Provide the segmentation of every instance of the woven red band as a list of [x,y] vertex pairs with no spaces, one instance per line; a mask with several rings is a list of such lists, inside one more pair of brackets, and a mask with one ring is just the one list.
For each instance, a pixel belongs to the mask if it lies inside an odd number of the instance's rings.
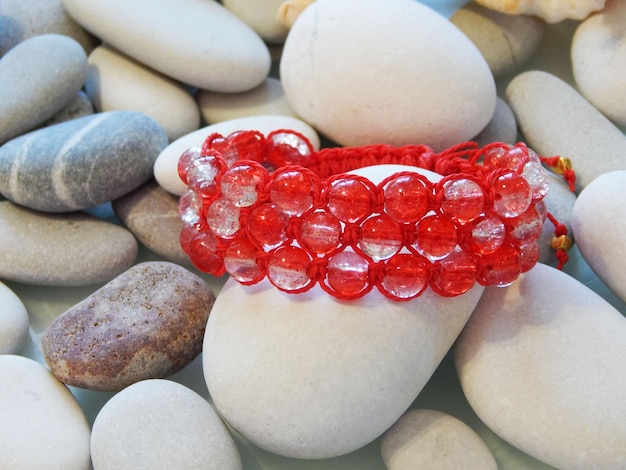
[[[266,277],[276,288],[289,293],[302,293],[317,284],[332,296],[345,300],[361,297],[374,288],[393,300],[407,300],[417,297],[429,286],[442,297],[464,294],[475,284],[506,286],[537,263],[539,256],[538,240],[547,214],[543,199],[547,192],[549,179],[538,155],[521,142],[513,146],[497,142],[479,149],[476,143],[468,142],[436,154],[427,146],[373,145],[355,148],[328,148],[315,152],[305,136],[289,130],[278,130],[265,137],[257,131],[240,131],[225,137],[212,133],[200,148],[189,149],[180,158],[178,168],[180,177],[190,189],[180,197],[179,211],[185,224],[181,234],[181,245],[197,269],[216,275],[227,273],[242,284],[254,284]],[[399,164],[434,171],[443,177],[435,182],[413,171],[395,172],[377,184],[362,176],[346,173],[354,169],[381,164]]]

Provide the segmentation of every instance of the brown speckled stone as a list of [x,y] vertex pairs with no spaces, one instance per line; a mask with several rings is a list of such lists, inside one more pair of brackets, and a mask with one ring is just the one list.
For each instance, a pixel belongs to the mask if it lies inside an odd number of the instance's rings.
[[175,264],[167,262],[145,262],[134,266],[58,317],[46,330],[42,338],[42,350],[47,363],[54,375],[68,385],[95,390],[116,391],[138,381],[150,378],[164,378],[182,369],[200,353],[207,320],[215,298],[211,288],[198,276]]
[[142,244],[155,253],[170,261],[191,266],[189,258],[180,246],[180,234],[183,224],[178,211],[178,205],[179,197],[171,194],[158,185],[156,181],[153,179],[129,194],[112,202],[112,207],[116,215],[121,221],[138,239]]

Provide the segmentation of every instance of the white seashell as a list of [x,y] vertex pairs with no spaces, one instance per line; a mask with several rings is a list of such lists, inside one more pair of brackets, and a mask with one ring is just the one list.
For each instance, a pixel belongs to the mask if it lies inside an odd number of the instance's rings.
[[585,18],[593,12],[603,9],[605,4],[606,0],[476,0],[476,2],[490,9],[509,14],[516,14],[533,15],[538,17],[549,23],[556,23],[566,19],[572,19],[581,20]]

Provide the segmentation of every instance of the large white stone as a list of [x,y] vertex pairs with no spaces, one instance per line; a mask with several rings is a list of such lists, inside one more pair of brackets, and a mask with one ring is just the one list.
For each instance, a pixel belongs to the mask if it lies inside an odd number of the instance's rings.
[[14,355],[0,355],[0,457],[1,468],[13,469],[90,470],[90,428],[83,412],[69,390],[44,367],[34,360]]
[[248,439],[266,450],[290,457],[319,459],[341,455],[356,450],[378,437],[395,422],[410,405],[427,382],[465,324],[483,290],[478,285],[462,296],[451,298],[440,297],[429,290],[416,299],[406,302],[393,302],[374,291],[359,300],[347,302],[334,299],[317,287],[308,292],[294,296],[279,292],[266,281],[253,286],[242,286],[230,279],[221,290],[208,321],[203,346],[203,365],[206,382],[217,409],[230,424]]
[[177,470],[191,469],[204,470],[241,470],[240,456],[235,444],[225,425],[210,404],[194,391],[176,382],[162,379],[152,379],[134,383],[113,396],[102,408],[94,421],[91,439],[91,453],[94,470],[114,469],[118,470],[153,469],[159,468]]
[[24,305],[18,296],[7,286],[0,281],[0,354],[13,354],[19,351],[28,337],[29,327],[29,320],[28,313]]
[[128,2],[124,0],[62,0],[64,8],[75,21],[108,44],[140,62],[168,76],[188,85],[224,92],[235,92],[244,91],[260,84],[268,75],[271,63],[269,51],[259,36],[246,24],[216,1],[194,0],[152,0],[148,6],[142,2]]
[[487,288],[455,346],[455,359],[463,391],[473,409],[482,421],[499,436],[528,454],[555,467],[576,470],[626,468],[626,360],[626,318],[606,301],[577,280],[554,268],[539,264],[507,289]]
[[219,133],[225,136],[233,132],[241,130],[256,130],[264,134],[280,129],[289,129],[299,132],[308,138],[315,149],[319,149],[320,145],[319,137],[313,128],[301,120],[290,116],[264,115],[238,118],[207,126],[181,137],[168,145],[159,155],[154,164],[154,176],[161,187],[172,194],[181,195],[188,187],[180,180],[177,169],[178,161],[182,153],[191,147],[200,146],[211,133]]
[[617,0],[607,2],[606,7],[601,11],[591,16],[578,25],[572,40],[571,50],[572,68],[574,75],[575,81],[582,94],[598,109],[615,122],[622,126],[626,126],[626,2]]
[[187,88],[174,80],[132,59],[107,45],[103,45],[93,50],[88,59],[87,78],[85,84],[85,90],[98,111],[130,110],[143,113],[151,117],[161,125],[166,132],[169,140],[174,140],[198,128],[200,124],[200,113],[194,98]]
[[626,303],[626,272],[623,267],[626,259],[626,195],[626,170],[605,173],[597,178],[580,193],[573,207],[572,216],[572,229],[579,249],[585,260],[600,279]]
[[352,0],[318,0],[303,11],[292,27],[286,39],[280,64],[280,75],[286,95],[297,114],[320,132],[339,144],[349,146],[377,143],[402,144],[426,144],[438,150],[472,138],[490,121],[496,105],[496,91],[493,77],[485,60],[473,43],[447,19],[421,3],[410,0],[394,0],[382,2],[375,0],[358,1],[358,8]]

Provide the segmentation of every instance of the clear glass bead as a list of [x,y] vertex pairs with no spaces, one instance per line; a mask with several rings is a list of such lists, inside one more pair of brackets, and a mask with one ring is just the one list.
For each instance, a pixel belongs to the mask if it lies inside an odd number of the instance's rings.
[[208,197],[213,196],[216,191],[216,178],[222,168],[222,166],[216,157],[211,155],[205,155],[194,159],[190,164],[187,170],[186,177],[188,186],[193,189]]
[[543,221],[540,214],[535,207],[532,207],[519,216],[508,220],[507,225],[510,239],[519,245],[536,240],[540,237],[543,229]]
[[257,264],[257,248],[248,240],[242,239],[233,241],[226,250],[224,254],[224,267],[233,278],[239,282],[246,283],[253,283],[258,281],[263,278],[264,274]]
[[473,180],[466,178],[457,179],[446,181],[443,186],[443,198],[441,207],[444,213],[459,223],[467,223],[477,218],[482,214],[484,207],[484,195],[481,186]]
[[293,216],[299,216],[312,207],[313,203],[313,194],[316,186],[309,176],[301,171],[294,170],[280,173],[274,177],[270,187],[270,197],[272,202],[281,210],[287,214]]
[[272,249],[277,247],[287,239],[287,226],[289,219],[287,215],[277,208],[275,204],[267,203],[259,206],[250,214],[248,221],[248,232],[252,238],[260,244],[267,250]]
[[221,179],[221,183],[222,196],[231,201],[236,207],[250,207],[257,201],[259,188],[263,186],[268,178],[268,174],[264,169],[246,164],[236,164],[228,169],[223,175]]
[[283,145],[288,146],[292,148],[301,156],[308,156],[312,153],[307,142],[297,135],[293,133],[289,132],[281,132],[272,134],[271,139],[274,145]]
[[273,253],[268,263],[268,277],[271,283],[280,289],[287,291],[293,291],[303,288],[308,285],[311,281],[307,273],[311,260],[304,250],[298,247],[292,246],[288,246],[280,248]]
[[354,223],[368,215],[371,211],[370,189],[363,182],[353,177],[347,176],[333,181],[327,195],[329,211],[341,221],[346,222]]
[[397,253],[402,246],[402,234],[399,225],[390,217],[386,215],[378,215],[369,218],[362,223],[361,228],[361,236],[359,242],[359,246],[363,252],[372,258],[376,262],[387,259]]
[[431,261],[442,259],[451,253],[457,245],[458,239],[458,233],[455,225],[449,217],[442,215],[430,215],[421,219],[416,226],[416,239],[413,246],[419,253]]
[[203,205],[202,199],[194,190],[187,190],[180,197],[178,205],[178,211],[182,221],[188,225],[193,225],[199,223],[201,219],[201,213]]
[[240,228],[240,224],[239,220],[240,214],[240,209],[234,205],[231,201],[223,198],[219,198],[210,205],[207,211],[207,222],[212,232],[218,237],[228,239],[234,237]]
[[381,284],[385,291],[394,296],[401,299],[409,299],[417,296],[422,293],[427,286],[429,278],[429,268],[430,264],[426,259],[413,254],[403,253],[395,255],[385,262],[385,266],[383,279]]
[[516,173],[510,172],[499,177],[496,181],[493,187],[495,194],[494,205],[494,209],[497,214],[503,217],[508,218],[516,217],[526,211],[530,205],[532,200],[532,191],[526,179]]
[[326,212],[315,212],[304,215],[301,222],[300,229],[299,241],[303,247],[310,250],[316,254],[326,254],[336,249],[341,239],[342,231],[341,224],[337,218]]
[[550,185],[550,181],[548,173],[540,162],[530,161],[523,166],[522,175],[530,185],[533,199],[541,199],[547,195]]
[[367,286],[369,266],[367,261],[355,252],[343,251],[334,255],[328,260],[327,271],[327,281],[329,286],[340,295],[345,296],[352,296],[359,293]]
[[387,183],[384,188],[385,204],[385,212],[392,218],[400,223],[413,223],[420,219],[426,213],[428,206],[428,201],[429,195],[433,193],[417,175],[400,175]]
[[179,158],[177,165],[177,171],[180,178],[187,185],[187,172],[190,165],[192,161],[201,156],[201,151],[199,147],[195,146],[190,148],[183,152]]
[[506,229],[504,224],[501,219],[496,216],[488,215],[476,220],[471,229],[469,240],[469,248],[476,253],[483,254],[491,253],[499,248],[503,244],[506,237]]

